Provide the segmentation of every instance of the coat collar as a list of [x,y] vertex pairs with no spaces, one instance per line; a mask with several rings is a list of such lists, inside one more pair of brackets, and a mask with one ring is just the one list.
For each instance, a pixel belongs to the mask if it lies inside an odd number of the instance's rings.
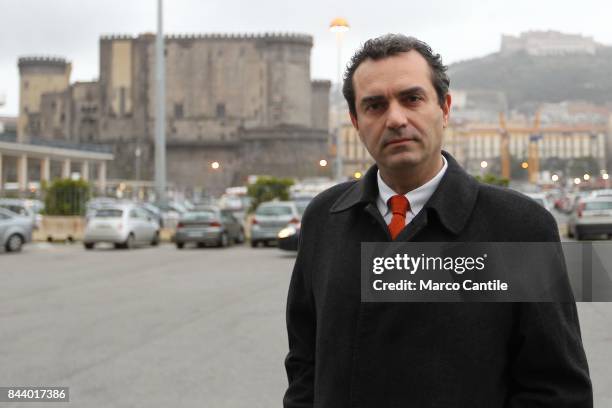
[[[443,225],[454,234],[458,234],[466,224],[473,210],[476,200],[479,186],[478,182],[463,169],[448,152],[442,152],[448,163],[448,168],[435,192],[422,209],[426,211],[432,210],[436,212]],[[362,179],[352,184],[334,203],[330,209],[330,213],[339,213],[356,206],[361,206],[371,203],[375,204],[378,194],[376,177],[378,169],[374,164],[366,173]]]

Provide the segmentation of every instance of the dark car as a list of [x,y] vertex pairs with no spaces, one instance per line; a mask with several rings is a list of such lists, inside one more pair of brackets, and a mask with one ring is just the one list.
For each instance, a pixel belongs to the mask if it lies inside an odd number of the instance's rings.
[[282,250],[291,251],[298,251],[298,242],[299,240],[301,223],[299,224],[290,224],[286,227],[281,230],[278,234],[278,248]]
[[[278,245],[279,249],[289,251],[298,251],[298,244],[300,233],[301,223],[294,224],[290,223],[279,232],[277,237]],[[304,212],[310,201],[310,199],[306,200],[296,200],[295,202],[300,216],[302,216]]]
[[211,208],[204,210],[184,213],[179,220],[174,238],[177,248],[182,249],[186,243],[194,243],[200,247],[207,245],[215,245],[221,247],[229,246],[232,243],[243,243],[245,239],[244,231],[240,221],[235,218],[231,213],[222,211],[218,209]]

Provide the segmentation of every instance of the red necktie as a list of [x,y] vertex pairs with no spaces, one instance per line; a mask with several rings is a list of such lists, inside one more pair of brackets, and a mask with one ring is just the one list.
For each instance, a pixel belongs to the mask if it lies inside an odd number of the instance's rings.
[[408,199],[403,195],[394,195],[389,199],[387,204],[391,211],[393,215],[390,223],[388,226],[390,234],[393,240],[394,240],[400,232],[405,226],[406,214],[410,207]]

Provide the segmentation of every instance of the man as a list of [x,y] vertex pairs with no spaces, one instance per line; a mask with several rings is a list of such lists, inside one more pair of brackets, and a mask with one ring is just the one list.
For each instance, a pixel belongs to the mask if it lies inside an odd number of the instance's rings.
[[368,41],[353,57],[346,71],[343,91],[349,106],[351,121],[376,163],[361,180],[337,185],[315,198],[303,216],[300,246],[288,293],[287,320],[290,352],[285,360],[289,383],[284,399],[284,407],[342,408],[347,407],[441,407],[445,408],[592,407],[592,391],[574,303],[365,303],[360,300],[360,242],[401,241],[438,242],[559,242],[556,223],[548,212],[524,196],[506,189],[479,184],[447,153],[441,151],[442,133],[448,122],[451,103],[446,67],[424,42],[400,35],[388,35]]

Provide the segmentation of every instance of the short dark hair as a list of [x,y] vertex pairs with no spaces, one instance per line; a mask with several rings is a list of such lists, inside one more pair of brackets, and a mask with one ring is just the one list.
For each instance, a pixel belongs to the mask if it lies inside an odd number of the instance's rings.
[[342,92],[348,104],[351,114],[356,116],[356,109],[355,92],[353,82],[353,76],[359,65],[367,59],[378,60],[382,59],[402,53],[414,50],[423,56],[427,62],[431,70],[431,80],[437,94],[439,106],[443,106],[445,102],[445,98],[448,92],[450,81],[446,73],[447,68],[443,63],[440,54],[434,54],[430,46],[424,42],[413,37],[405,36],[401,34],[388,34],[368,40],[363,45],[352,57],[346,69],[344,76],[344,80]]

